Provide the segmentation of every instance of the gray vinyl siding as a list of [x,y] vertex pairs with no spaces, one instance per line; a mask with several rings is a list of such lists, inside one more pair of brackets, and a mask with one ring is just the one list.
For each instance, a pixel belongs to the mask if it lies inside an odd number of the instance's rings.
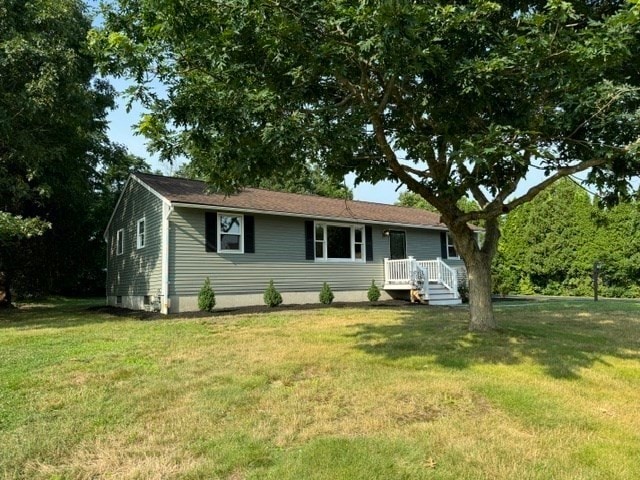
[[[328,282],[334,291],[367,290],[373,278],[380,287],[383,282],[383,259],[389,256],[389,240],[382,232],[390,227],[372,224],[373,262],[322,262],[305,259],[305,219],[272,215],[253,215],[255,219],[255,253],[242,254],[205,252],[205,210],[177,207],[170,217],[169,250],[169,295],[196,296],[206,277],[210,277],[214,290],[218,293],[254,294],[263,292],[271,278],[281,292],[319,291],[324,281]],[[415,229],[399,229],[407,232],[407,254],[422,260],[440,257],[440,232]]]
[[462,259],[452,259],[442,258],[441,241],[440,239],[441,231],[427,230],[407,230],[407,255],[413,256],[418,260],[431,260],[437,258],[441,258],[450,266],[455,268],[464,266]]
[[[128,184],[114,215],[107,236],[107,295],[120,295],[124,296],[139,295],[157,295],[161,288],[161,257],[162,201],[132,178]],[[137,249],[137,221],[145,217],[145,247]],[[116,236],[119,229],[124,229],[124,247],[122,255],[116,255]]]

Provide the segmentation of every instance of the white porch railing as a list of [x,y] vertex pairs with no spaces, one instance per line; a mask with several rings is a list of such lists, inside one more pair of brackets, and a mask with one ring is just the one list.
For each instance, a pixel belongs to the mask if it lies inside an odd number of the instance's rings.
[[412,288],[421,288],[420,281],[434,282],[439,283],[446,287],[458,298],[458,276],[456,271],[440,259],[424,261],[418,261],[411,257],[406,258],[408,259],[394,260],[384,259],[385,285],[395,286],[406,285]]
[[384,259],[384,272],[385,284],[401,285],[410,284],[412,280],[412,275],[411,275],[414,259],[410,257],[409,259],[394,260]]

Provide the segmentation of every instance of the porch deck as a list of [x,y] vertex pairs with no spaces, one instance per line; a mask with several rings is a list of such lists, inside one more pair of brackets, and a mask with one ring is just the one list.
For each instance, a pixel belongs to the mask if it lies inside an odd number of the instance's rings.
[[394,260],[384,258],[384,281],[383,290],[395,290],[408,291],[416,295],[423,301],[433,305],[452,305],[461,303],[458,287],[458,272],[439,258],[432,260],[416,260],[413,256],[406,259]]

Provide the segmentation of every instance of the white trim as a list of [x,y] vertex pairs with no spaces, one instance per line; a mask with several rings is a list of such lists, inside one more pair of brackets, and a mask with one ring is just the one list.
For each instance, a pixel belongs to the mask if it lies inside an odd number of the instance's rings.
[[[137,219],[136,226],[136,249],[141,249],[145,247],[146,241],[146,217],[144,216],[138,220]],[[140,233],[140,226],[141,222],[143,224],[143,228],[142,235]]]
[[[118,256],[123,255],[124,251],[124,228],[123,228],[116,230],[116,256]],[[120,244],[122,244],[122,249],[120,249]]]
[[[218,211],[217,214],[217,223],[216,227],[217,237],[216,241],[217,243],[217,253],[232,254],[244,254],[244,238],[245,234],[244,227],[244,215],[233,212],[230,214],[224,211]],[[221,223],[220,221],[222,216],[231,217],[239,217],[240,219],[239,250],[229,249],[222,249],[221,238],[224,233],[221,228]],[[237,235],[235,234],[229,234],[232,235]]]
[[333,222],[344,222],[352,224],[356,223],[364,225],[367,224],[394,227],[411,228],[440,231],[449,231],[446,227],[429,226],[420,224],[409,224],[390,222],[372,219],[359,219],[344,217],[338,217],[316,216],[309,214],[301,214],[275,211],[273,210],[261,210],[245,208],[218,206],[177,202],[172,202],[173,207],[207,210],[234,212],[240,212],[252,214],[259,214],[299,218],[318,221]]
[[161,230],[162,234],[161,245],[161,294],[162,296],[160,309],[162,314],[168,314],[170,305],[168,296],[169,292],[169,229],[170,225],[169,218],[174,208],[169,204],[163,204],[162,217],[162,226]]
[[[326,222],[322,222],[314,221],[314,258],[316,262],[323,263],[366,263],[366,253],[365,224]],[[348,228],[350,232],[350,258],[328,258],[328,250],[327,227],[329,226],[344,228]],[[319,240],[316,239],[316,227],[321,226],[323,230],[323,257],[319,258],[315,256],[316,249],[315,251],[316,244]],[[355,258],[355,231],[359,229],[362,233],[362,242],[358,242],[362,245],[361,258]]]
[[171,203],[169,200],[153,189],[136,176],[135,173],[130,174],[130,175],[125,183],[107,224],[102,237],[106,240],[108,235],[109,230],[112,222],[120,204],[131,182],[131,181],[135,181],[146,189],[155,196],[161,200],[163,204],[170,205]]
[[[447,259],[457,260],[461,259],[458,253],[454,243],[453,244],[453,239],[450,233],[447,233],[446,238],[447,236]],[[456,252],[456,256],[450,256],[449,251],[449,247],[453,247]]]

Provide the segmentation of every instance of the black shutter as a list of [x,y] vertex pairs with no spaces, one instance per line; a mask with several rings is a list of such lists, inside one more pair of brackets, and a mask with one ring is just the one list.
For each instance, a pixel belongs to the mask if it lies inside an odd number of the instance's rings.
[[206,252],[217,252],[217,212],[206,211],[205,214],[205,248]]
[[254,217],[249,215],[244,215],[244,253],[255,253],[255,226]]
[[365,225],[365,239],[366,257],[366,261],[373,261],[372,228],[372,227],[367,225],[366,227]]
[[441,232],[440,234],[441,248],[441,257],[442,259],[446,259],[448,258],[447,237],[447,232]]
[[314,222],[308,219],[305,223],[305,244],[306,260],[314,260],[315,258],[314,243],[315,245],[314,228]]

